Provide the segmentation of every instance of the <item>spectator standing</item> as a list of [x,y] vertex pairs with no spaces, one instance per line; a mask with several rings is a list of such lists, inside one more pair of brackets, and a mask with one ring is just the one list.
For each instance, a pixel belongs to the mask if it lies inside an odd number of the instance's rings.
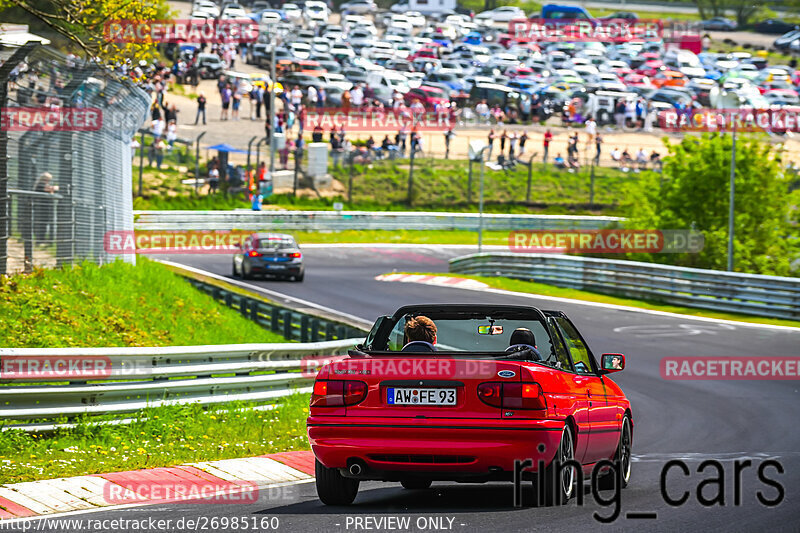
[[231,114],[233,120],[239,120],[239,109],[241,101],[241,93],[237,87],[232,94],[232,116]]
[[527,131],[523,129],[523,131],[519,138],[519,158],[523,154],[525,149],[525,145],[528,139]]
[[160,169],[163,162],[165,151],[167,146],[163,138],[159,137],[154,141],[155,156],[157,169]]
[[319,87],[321,88],[317,91],[318,93],[317,107],[320,109],[324,108],[326,103],[327,97],[327,93],[324,87]]
[[[54,215],[55,201],[48,199],[37,199],[32,202],[34,219],[33,228],[35,236],[38,241],[48,241],[54,229]],[[53,176],[48,172],[44,172],[39,175],[34,184],[33,191],[37,193],[54,195],[59,190],[58,186],[52,184]]]
[[595,120],[591,117],[585,122],[585,131],[589,137],[588,141],[589,143],[593,142],[595,136],[597,131],[597,125]]
[[177,125],[174,120],[169,122],[167,129],[166,137],[167,143],[170,147],[174,147],[174,143],[177,138]]
[[312,107],[317,107],[318,105],[319,98],[317,89],[313,85],[309,85],[307,93],[307,97],[308,105]]
[[491,161],[492,153],[493,151],[494,141],[497,136],[493,128],[491,128],[487,138],[488,144],[488,150],[487,161]]
[[601,148],[603,141],[601,134],[597,134],[594,139],[596,148],[596,152],[594,160],[595,160],[595,165],[599,165],[601,152]]
[[444,134],[446,150],[445,158],[449,160],[449,155],[451,142],[452,138],[456,135],[451,126]]
[[291,102],[293,109],[297,109],[301,106],[303,97],[303,93],[299,86],[295,85],[291,92]]
[[221,101],[222,107],[221,111],[220,120],[228,120],[228,116],[229,110],[231,104],[232,92],[229,84],[226,84],[221,93]]
[[206,103],[207,101],[204,92],[200,91],[197,100],[197,110],[195,122],[196,126],[202,113],[203,125],[206,125]]
[[625,102],[622,98],[618,98],[616,102],[614,110],[614,116],[616,124],[618,129],[622,130],[624,126],[625,114]]
[[515,154],[517,139],[517,134],[512,131],[508,137],[509,145],[509,161],[513,163],[515,160],[516,154]]
[[550,143],[552,142],[553,136],[549,129],[544,133],[543,146],[544,151],[543,154],[543,161],[546,165],[547,162]]
[[359,84],[350,91],[350,101],[353,107],[357,109],[361,108],[364,102],[364,92],[361,84]]

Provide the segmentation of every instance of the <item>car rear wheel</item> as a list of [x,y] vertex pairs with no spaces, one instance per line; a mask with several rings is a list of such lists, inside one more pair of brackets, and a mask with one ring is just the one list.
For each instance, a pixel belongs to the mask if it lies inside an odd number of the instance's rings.
[[338,469],[324,467],[317,459],[315,462],[315,478],[317,491],[319,499],[326,505],[348,505],[353,502],[357,494],[360,481],[343,477]]
[[302,282],[304,278],[304,272],[294,277],[293,276],[293,280],[297,282]]
[[611,470],[600,478],[599,483],[599,488],[603,490],[615,490],[617,477],[620,480],[621,488],[626,488],[631,477],[632,435],[631,423],[627,414],[623,419],[621,427],[620,438],[614,459],[615,467],[622,475],[615,476],[615,471]]
[[[570,425],[565,425],[555,457],[549,466],[533,481],[534,489],[537,493],[537,500],[539,504],[543,503],[547,506],[564,505],[574,495],[577,475],[577,470],[574,464],[574,439]],[[540,488],[544,488],[544,493],[539,492]]]
[[401,481],[401,484],[404,489],[411,490],[422,490],[430,488],[432,481],[423,479],[410,479]]
[[239,276],[239,273],[238,273],[235,261],[232,264],[232,276],[235,278]]
[[242,264],[242,270],[241,274],[243,279],[247,280],[252,278],[252,272],[251,267],[248,261],[244,260]]

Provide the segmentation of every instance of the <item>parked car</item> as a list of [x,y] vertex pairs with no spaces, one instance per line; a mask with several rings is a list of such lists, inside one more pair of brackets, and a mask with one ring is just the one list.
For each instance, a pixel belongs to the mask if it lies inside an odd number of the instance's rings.
[[792,31],[798,28],[798,24],[787,22],[781,19],[773,19],[764,20],[756,24],[754,30],[760,33],[771,34],[783,34],[787,32]]
[[715,17],[710,19],[701,21],[701,26],[704,30],[725,31],[732,31],[737,29],[738,25],[735,21],[722,17]]

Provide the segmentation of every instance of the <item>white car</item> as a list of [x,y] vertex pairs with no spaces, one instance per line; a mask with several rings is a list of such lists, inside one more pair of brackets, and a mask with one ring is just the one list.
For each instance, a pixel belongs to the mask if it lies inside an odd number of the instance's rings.
[[290,22],[297,23],[301,21],[303,17],[303,13],[301,9],[297,4],[291,3],[285,3],[281,8],[284,12]]
[[385,42],[378,41],[373,43],[372,47],[365,48],[362,52],[362,56],[372,59],[391,59],[394,55],[395,49],[392,44]]
[[311,43],[311,47],[313,51],[321,53],[328,53],[331,48],[330,42],[326,39],[322,37],[315,37]]
[[222,11],[220,15],[220,19],[248,19],[248,14],[244,8],[237,4],[228,4]]
[[474,18],[474,22],[478,23],[478,24],[491,25],[495,23],[507,23],[515,19],[526,18],[525,12],[517,6],[502,6],[497,8],[479,13]]
[[416,28],[420,28],[424,27],[426,23],[426,19],[424,15],[418,11],[409,11],[404,13],[410,23]]
[[193,12],[205,12],[211,15],[212,18],[216,18],[220,16],[220,10],[216,3],[210,0],[199,0],[194,3],[192,8]]
[[373,13],[377,10],[377,6],[373,0],[351,0],[340,5],[340,8],[343,14],[345,12],[362,14]]
[[355,52],[347,44],[343,43],[336,43],[330,48],[329,53],[334,56],[344,56],[350,58],[355,58]]
[[303,60],[307,60],[310,56],[311,51],[311,47],[308,43],[300,42],[291,42],[287,47],[288,49],[297,59]]
[[371,46],[374,44],[375,40],[374,36],[370,33],[364,30],[356,30],[348,34],[347,40],[349,44],[355,48],[362,48]]
[[353,88],[353,83],[347,80],[344,75],[337,73],[331,73],[327,72],[319,75],[319,79],[324,81],[326,85],[331,85],[341,89],[343,91],[349,90]]
[[310,1],[305,3],[304,16],[307,22],[311,25],[315,25],[327,23],[329,16],[327,5],[325,3],[317,1]]
[[413,32],[413,28],[410,23],[404,22],[394,22],[386,29],[386,35],[404,36],[407,37],[411,36]]
[[407,78],[401,74],[394,71],[385,70],[379,71],[370,72],[367,77],[367,84],[372,87],[385,87],[394,91],[398,91],[403,94],[407,93],[410,89],[409,83]]

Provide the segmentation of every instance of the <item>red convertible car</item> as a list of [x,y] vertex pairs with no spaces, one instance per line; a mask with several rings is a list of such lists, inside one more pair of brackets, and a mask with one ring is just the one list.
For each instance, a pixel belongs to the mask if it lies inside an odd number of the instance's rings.
[[[561,505],[571,498],[586,474],[598,475],[601,485],[625,487],[630,478],[633,423],[630,402],[608,374],[624,369],[625,361],[623,354],[603,354],[599,366],[581,335],[565,313],[524,306],[459,304],[435,305],[403,306],[392,315],[378,318],[365,340],[341,360],[322,366],[315,381],[307,423],[309,440],[316,459],[316,488],[323,504],[344,505],[354,502],[361,480],[400,482],[405,489],[427,489],[433,481],[478,482],[513,480],[517,470],[522,480],[532,480],[540,503]],[[531,458],[531,467],[521,464]]]

